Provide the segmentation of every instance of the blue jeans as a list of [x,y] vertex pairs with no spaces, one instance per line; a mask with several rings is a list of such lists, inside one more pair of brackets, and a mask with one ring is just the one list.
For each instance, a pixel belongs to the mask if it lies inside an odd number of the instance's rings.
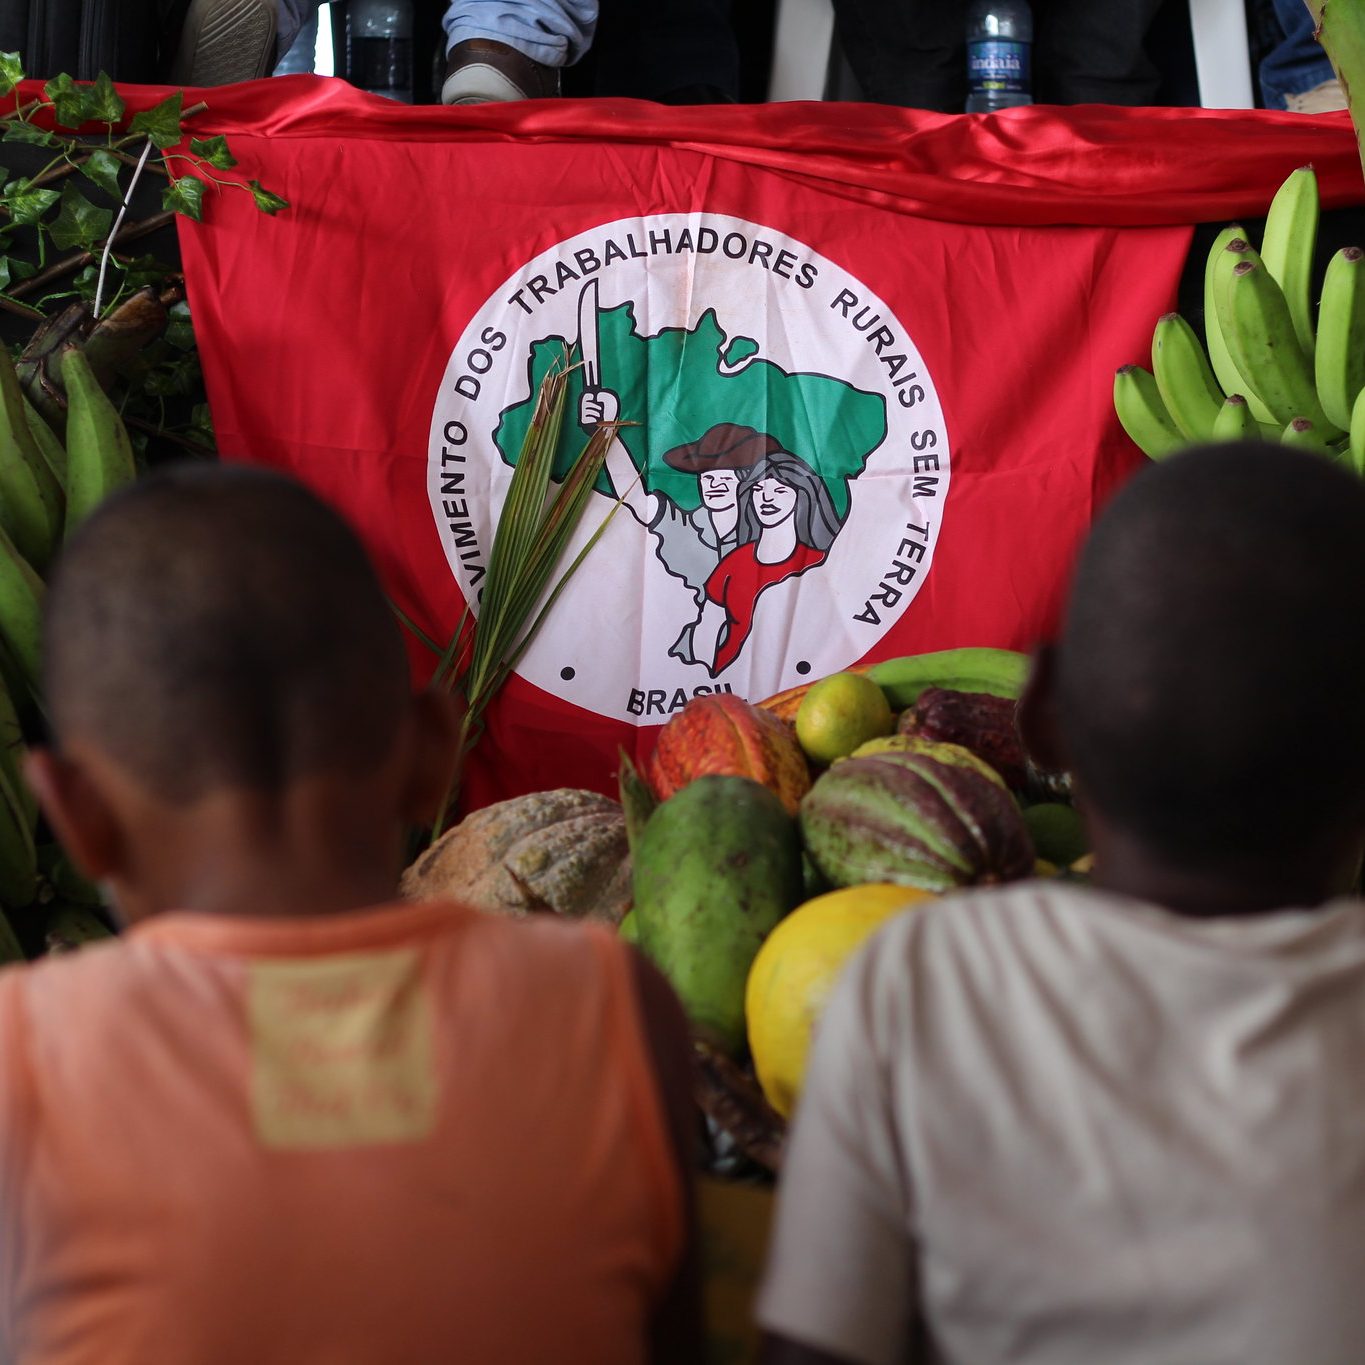
[[[488,39],[504,43],[545,66],[562,67],[577,62],[591,45],[598,18],[599,0],[451,0],[443,20],[448,47],[469,39]],[[280,0],[278,28],[278,51],[282,55],[288,51],[301,29],[317,11],[322,0]]]
[[599,0],[454,0],[448,6],[443,22],[447,37],[447,47],[471,39],[491,39],[514,48],[533,60],[546,66],[563,67],[577,62],[590,47],[598,18]]
[[1263,101],[1267,108],[1282,109],[1287,108],[1286,97],[1303,93],[1335,77],[1329,60],[1314,36],[1314,21],[1303,0],[1274,0],[1274,9],[1284,35],[1283,40],[1260,62],[1259,77]]

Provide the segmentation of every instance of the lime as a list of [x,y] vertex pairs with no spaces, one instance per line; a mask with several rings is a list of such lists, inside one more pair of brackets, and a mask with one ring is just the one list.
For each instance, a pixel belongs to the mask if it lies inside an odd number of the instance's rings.
[[1060,866],[1068,866],[1088,852],[1090,848],[1089,839],[1080,816],[1074,807],[1061,803],[1042,803],[1025,808],[1023,818],[1032,838],[1037,857]]
[[799,1097],[812,1035],[827,998],[846,960],[883,922],[901,910],[931,897],[929,892],[890,884],[863,884],[827,893],[803,904],[783,919],[765,940],[751,966],[746,985],[745,1010],[748,1037],[758,1079],[768,1101],[780,1113],[789,1117]]
[[890,733],[894,726],[894,717],[885,695],[877,684],[863,674],[844,672],[825,677],[813,685],[802,700],[795,719],[797,738],[806,755],[815,763],[828,764],[851,753],[867,741]]

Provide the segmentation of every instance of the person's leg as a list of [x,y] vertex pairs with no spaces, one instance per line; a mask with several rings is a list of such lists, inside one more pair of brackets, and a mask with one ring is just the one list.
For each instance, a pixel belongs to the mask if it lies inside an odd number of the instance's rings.
[[[1314,36],[1314,21],[1303,0],[1274,0],[1274,10],[1284,37],[1260,63],[1259,76],[1263,102],[1268,109],[1299,107],[1305,112],[1346,108],[1346,102],[1328,58]],[[1311,94],[1318,97],[1304,109],[1305,102],[1302,98]]]
[[463,42],[474,40],[495,42],[511,48],[539,65],[557,68],[573,64],[589,49],[598,18],[598,0],[455,0],[449,6],[444,19],[448,50]]
[[834,0],[839,43],[865,98],[873,102],[950,112],[962,112],[967,90],[965,44],[966,6],[963,0]]
[[1034,99],[1041,103],[1071,104],[1102,103],[1133,106],[1151,103],[1161,83],[1160,73],[1145,52],[1145,38],[1162,0],[1037,0],[1034,6]]
[[601,23],[592,49],[596,65],[596,93],[677,103],[733,102],[739,99],[739,51],[730,19],[730,0],[615,0],[603,0]]

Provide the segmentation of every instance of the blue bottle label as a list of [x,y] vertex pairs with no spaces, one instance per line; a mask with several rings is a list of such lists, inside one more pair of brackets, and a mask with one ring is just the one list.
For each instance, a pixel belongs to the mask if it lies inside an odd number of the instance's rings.
[[970,90],[974,93],[1001,94],[1030,93],[1029,45],[1025,43],[1001,39],[987,39],[968,44],[968,77]]

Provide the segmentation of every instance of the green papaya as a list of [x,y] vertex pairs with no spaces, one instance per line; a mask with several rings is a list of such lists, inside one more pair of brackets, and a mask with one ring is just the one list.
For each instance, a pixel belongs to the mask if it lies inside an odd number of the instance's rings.
[[643,829],[634,863],[634,911],[640,947],[664,973],[681,1000],[697,1033],[735,1057],[745,1048],[744,996],[748,970],[764,938],[803,897],[802,852],[796,823],[773,792],[746,777],[710,775],[691,782],[656,808]]

